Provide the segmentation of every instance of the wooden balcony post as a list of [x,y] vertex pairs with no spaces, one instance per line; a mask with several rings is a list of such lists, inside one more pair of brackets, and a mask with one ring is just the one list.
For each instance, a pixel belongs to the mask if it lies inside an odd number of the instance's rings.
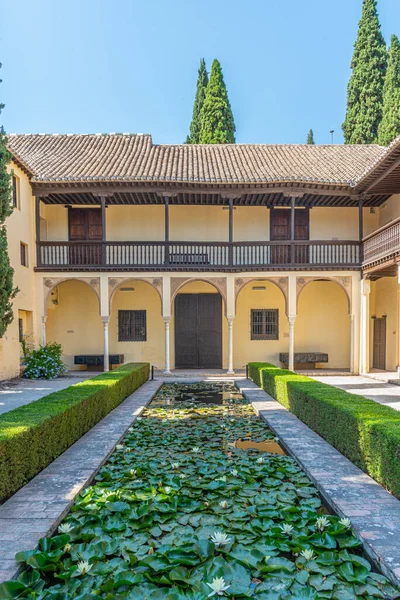
[[291,258],[290,262],[293,265],[295,261],[295,248],[294,244],[295,236],[295,196],[291,196],[291,211],[290,230],[290,234],[291,248],[290,252]]
[[359,241],[361,242],[363,238],[363,200],[361,197],[359,200]]
[[165,207],[165,240],[166,244],[165,249],[165,264],[169,264],[170,260],[169,241],[169,197],[165,195],[164,199]]
[[102,195],[100,196],[101,206],[102,228],[102,266],[106,266],[107,262],[106,233],[106,196]]
[[35,225],[36,247],[36,266],[40,266],[41,261],[40,238],[40,196],[35,196]]
[[229,198],[229,266],[232,267],[233,265],[233,209],[234,211],[233,204],[233,198]]

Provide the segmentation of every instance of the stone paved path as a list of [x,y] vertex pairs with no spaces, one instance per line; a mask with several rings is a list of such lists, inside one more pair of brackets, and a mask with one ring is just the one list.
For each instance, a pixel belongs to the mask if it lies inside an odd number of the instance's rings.
[[47,380],[39,380],[35,381],[21,378],[8,381],[0,382],[0,414],[7,412],[10,410],[37,400],[53,392],[64,389],[74,384],[100,374],[97,372],[92,372],[82,371],[75,374],[49,381]]
[[348,392],[364,396],[382,404],[393,408],[400,411],[400,386],[393,384],[384,383],[370,378],[359,376],[313,376],[312,378],[318,381],[332,385]]
[[16,552],[29,550],[36,547],[41,537],[52,535],[62,519],[67,513],[79,491],[88,485],[122,438],[133,421],[139,416],[160,386],[160,382],[146,382],[79,440],[0,507],[0,582],[14,578],[19,570],[14,558]]
[[240,390],[279,438],[282,445],[297,461],[317,487],[328,506],[342,517],[350,518],[354,530],[362,541],[366,554],[395,585],[400,584],[400,501],[395,498],[381,486],[367,475],[280,404],[251,381],[247,380],[236,383]]

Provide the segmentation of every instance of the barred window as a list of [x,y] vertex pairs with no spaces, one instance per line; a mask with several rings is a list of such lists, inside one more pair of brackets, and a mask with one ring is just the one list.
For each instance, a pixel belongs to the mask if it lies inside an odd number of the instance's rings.
[[122,342],[127,341],[139,342],[148,340],[147,339],[146,310],[118,310],[118,341]]
[[19,179],[14,175],[12,175],[12,203],[14,208],[19,208]]
[[279,309],[251,309],[251,340],[279,340]]

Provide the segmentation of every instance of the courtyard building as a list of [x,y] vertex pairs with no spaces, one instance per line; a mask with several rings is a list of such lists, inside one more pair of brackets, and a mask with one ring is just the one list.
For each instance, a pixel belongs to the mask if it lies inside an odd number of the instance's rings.
[[354,373],[367,373],[372,370],[395,372],[400,368],[400,138],[387,148],[376,145],[155,145],[149,135],[126,134],[64,135],[9,135],[14,211],[6,221],[11,262],[19,291],[14,301],[15,318],[0,343],[0,379],[19,376],[22,339],[32,343],[58,342],[63,346],[64,360],[69,369],[84,369],[93,365],[107,370],[120,362],[148,362],[167,373],[172,369],[224,369],[231,373],[252,361],[266,361],[301,369],[321,368]]

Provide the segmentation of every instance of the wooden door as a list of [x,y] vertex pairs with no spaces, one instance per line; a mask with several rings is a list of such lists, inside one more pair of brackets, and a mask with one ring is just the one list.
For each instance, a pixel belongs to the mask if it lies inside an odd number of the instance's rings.
[[176,368],[222,368],[222,303],[220,294],[178,294],[175,301],[175,362]]
[[[270,236],[271,241],[290,241],[291,237],[290,233],[291,223],[291,213],[290,209],[274,208],[271,211]],[[309,209],[295,209],[295,217],[294,240],[299,241],[309,241]],[[291,262],[291,257],[290,244],[284,245],[271,246],[271,264],[287,264]],[[295,264],[307,264],[309,261],[309,248],[307,244],[303,245],[296,245],[294,255]]]
[[[294,239],[297,241],[309,241],[309,209],[297,209],[295,212],[295,232]],[[309,264],[309,247],[307,243],[303,245],[296,245],[295,250],[295,264]]]
[[381,370],[386,370],[386,316],[381,318],[374,318],[373,345],[373,368]]
[[[69,209],[69,240],[73,242],[102,241],[102,218],[101,209],[84,208]],[[101,244],[86,244],[83,243],[70,246],[70,264],[77,265],[95,266],[101,264],[102,252]]]

